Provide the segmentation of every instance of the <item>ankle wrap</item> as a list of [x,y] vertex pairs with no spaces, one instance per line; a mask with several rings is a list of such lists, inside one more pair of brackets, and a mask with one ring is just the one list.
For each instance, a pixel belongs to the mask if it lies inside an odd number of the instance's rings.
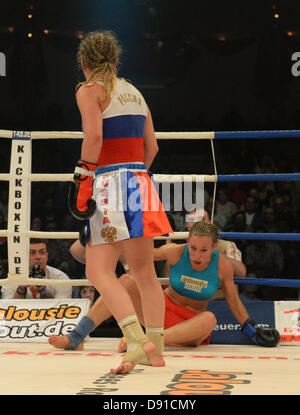
[[84,341],[84,340],[89,333],[95,329],[95,327],[94,323],[88,316],[84,316],[80,321],[73,331],[67,335],[69,337],[70,343],[68,347],[67,346],[67,350],[76,350],[76,349],[80,343]]

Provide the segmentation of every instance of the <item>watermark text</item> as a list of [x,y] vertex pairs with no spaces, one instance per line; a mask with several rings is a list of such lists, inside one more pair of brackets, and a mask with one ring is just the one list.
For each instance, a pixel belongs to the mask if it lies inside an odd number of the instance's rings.
[[0,76],[6,76],[6,57],[4,53],[2,52],[0,52]]
[[292,74],[295,78],[296,77],[300,76],[300,52],[294,52],[291,58],[292,61],[295,62],[292,66],[291,69]]

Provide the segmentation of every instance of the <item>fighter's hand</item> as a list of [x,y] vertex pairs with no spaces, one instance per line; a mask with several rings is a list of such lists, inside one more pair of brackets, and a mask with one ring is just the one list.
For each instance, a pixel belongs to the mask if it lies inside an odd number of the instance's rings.
[[79,160],[77,164],[74,172],[73,181],[70,186],[69,190],[68,199],[68,203],[69,209],[72,215],[76,218],[80,220],[85,220],[91,217],[94,213],[96,209],[96,202],[92,199],[93,189],[93,181],[94,173],[97,167],[97,164]]
[[266,347],[276,347],[280,340],[280,335],[278,331],[274,328],[270,328],[260,327],[252,320],[248,319],[242,326],[242,330],[251,340],[255,344]]

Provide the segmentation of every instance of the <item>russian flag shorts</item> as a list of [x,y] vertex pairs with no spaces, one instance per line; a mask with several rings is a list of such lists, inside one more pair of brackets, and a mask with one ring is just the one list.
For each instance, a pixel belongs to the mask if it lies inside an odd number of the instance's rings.
[[98,168],[95,174],[93,185],[93,198],[96,202],[97,208],[94,215],[89,219],[88,228],[88,234],[91,233],[91,241],[92,245],[114,242],[138,237],[147,238],[168,234],[173,232],[157,191],[155,183],[143,163],[121,163]]

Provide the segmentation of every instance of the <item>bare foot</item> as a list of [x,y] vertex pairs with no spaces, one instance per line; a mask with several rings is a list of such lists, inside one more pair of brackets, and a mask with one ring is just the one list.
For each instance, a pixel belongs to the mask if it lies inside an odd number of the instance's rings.
[[[48,342],[50,344],[54,347],[56,348],[63,349],[67,349],[70,343],[69,337],[67,335],[59,336],[55,336],[53,335],[49,337]],[[82,341],[77,347],[75,350],[83,350],[84,346]]]
[[[135,365],[131,362],[127,361],[128,362],[123,362],[115,369],[111,369],[111,373],[114,374],[120,374],[118,373],[124,374],[128,373],[133,369]],[[151,342],[146,342],[142,347],[143,349],[146,353],[149,359],[154,354],[156,349],[154,344]]]
[[133,369],[134,365],[130,362],[124,362],[115,369],[111,368],[113,369],[110,370],[112,374],[124,374],[128,373]]
[[149,362],[151,366],[157,367],[161,367],[166,365],[165,361],[162,355],[158,355],[160,356],[154,356],[149,358]]
[[121,353],[126,352],[127,347],[127,343],[125,337],[122,337],[120,340],[120,342],[118,348],[118,352]]

